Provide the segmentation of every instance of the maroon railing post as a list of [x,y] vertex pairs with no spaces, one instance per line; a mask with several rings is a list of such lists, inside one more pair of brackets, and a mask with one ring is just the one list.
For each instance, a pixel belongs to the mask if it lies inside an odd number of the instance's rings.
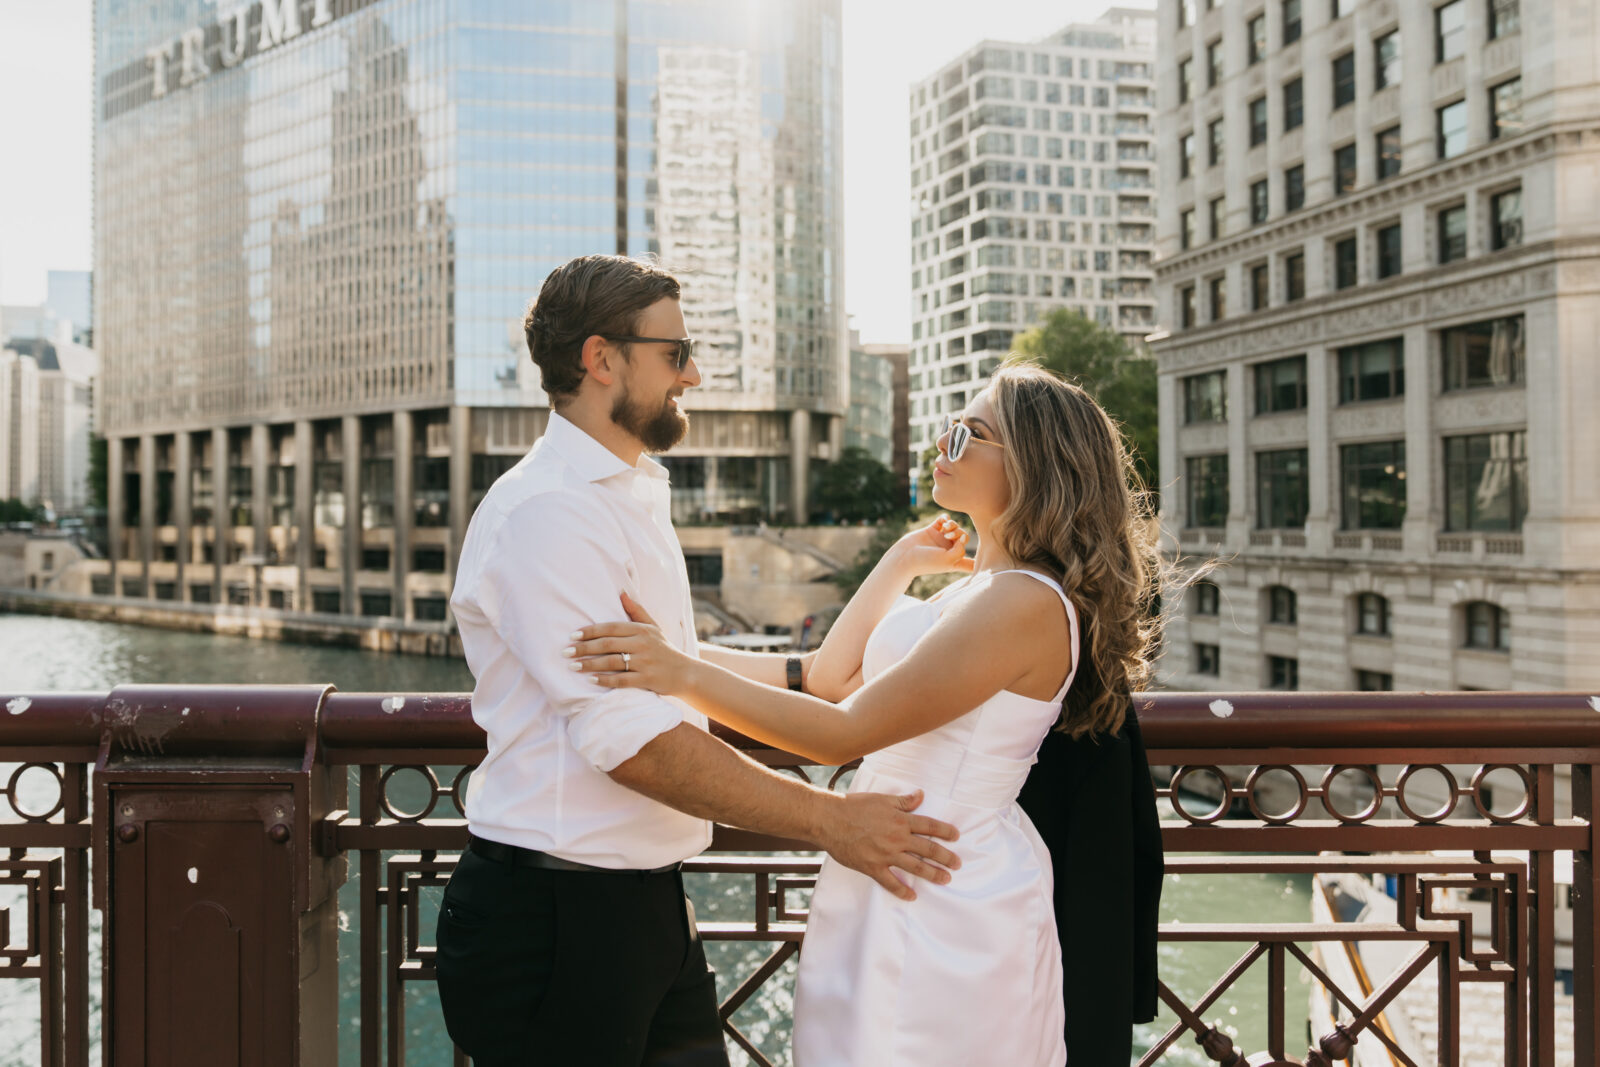
[[1595,820],[1600,817],[1600,776],[1592,764],[1576,764],[1572,776],[1573,814],[1588,823],[1588,846],[1575,851],[1571,898],[1573,910],[1573,950],[1575,1041],[1574,1063],[1598,1063],[1600,1059],[1600,983],[1595,968],[1600,965],[1600,926],[1597,922],[1597,900],[1600,896],[1600,867],[1596,861]]
[[94,786],[95,901],[105,914],[103,1027],[108,1061],[122,1067],[177,1064],[304,1065],[334,1062],[337,1044],[337,887],[343,881],[344,860],[314,855],[314,826],[344,799],[344,780],[319,759],[318,715],[327,689],[314,686],[258,688],[122,686],[105,701]]

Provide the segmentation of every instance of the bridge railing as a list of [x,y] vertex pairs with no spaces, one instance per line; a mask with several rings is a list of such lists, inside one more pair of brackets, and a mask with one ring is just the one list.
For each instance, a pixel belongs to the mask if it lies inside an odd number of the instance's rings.
[[[231,1062],[245,1044],[273,1063],[330,1063],[350,1025],[340,990],[358,985],[358,1039],[345,1050],[365,1067],[402,1063],[419,1020],[408,992],[433,980],[433,909],[466,837],[460,803],[484,742],[463,694],[340,694],[327,687],[124,687],[102,694],[0,694],[0,1004],[8,1041],[36,1024],[42,1064],[87,1065],[96,1038],[108,1063]],[[1496,1063],[1550,1066],[1599,1062],[1594,814],[1600,809],[1600,701],[1585,694],[1161,694],[1141,698],[1141,719],[1163,809],[1169,877],[1235,882],[1268,874],[1307,879],[1326,904],[1339,878],[1386,884],[1380,907],[1343,917],[1333,902],[1318,921],[1209,923],[1169,914],[1160,931],[1167,952],[1198,943],[1225,947],[1231,961],[1197,989],[1162,978],[1163,1026],[1148,1032],[1139,1063],[1332,1064]],[[722,913],[701,918],[706,940],[748,944],[750,965],[723,994],[727,1037],[760,1065],[776,1059],[784,1026],[758,1034],[740,1019],[799,950],[817,858],[802,845],[726,828],[689,871],[717,882]],[[846,772],[747,744],[753,758],[839,789]],[[1219,1005],[1242,995],[1251,976],[1245,1009],[1254,1046],[1235,1048],[1236,1030],[1206,1019]],[[1304,1054],[1308,995],[1314,989],[1329,1012]],[[18,1022],[20,990],[37,983],[30,1021]],[[1487,1054],[1483,989],[1494,1009]],[[341,962],[340,934],[357,945]]]

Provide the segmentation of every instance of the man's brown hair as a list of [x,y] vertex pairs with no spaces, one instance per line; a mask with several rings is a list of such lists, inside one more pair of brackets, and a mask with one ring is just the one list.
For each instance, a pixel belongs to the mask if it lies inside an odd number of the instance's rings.
[[591,335],[636,335],[639,314],[664,297],[680,298],[680,285],[672,275],[649,263],[619,255],[592,255],[574,258],[550,273],[525,315],[524,328],[531,359],[540,369],[542,387],[556,408],[575,397],[585,372],[581,360],[582,345]]

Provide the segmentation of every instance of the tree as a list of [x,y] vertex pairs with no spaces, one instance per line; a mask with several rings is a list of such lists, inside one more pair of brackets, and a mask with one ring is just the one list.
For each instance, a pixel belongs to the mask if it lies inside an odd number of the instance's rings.
[[813,502],[814,510],[830,514],[839,522],[879,521],[905,511],[905,502],[892,472],[864,449],[852,446],[844,448],[838,460],[827,464],[819,474]]
[[30,505],[17,498],[0,499],[0,523],[42,523],[44,519],[44,509],[36,505]]
[[839,589],[844,600],[848,601],[854,594],[882,557],[906,531],[908,523],[904,521],[886,521],[878,525],[873,538],[862,550],[851,564],[831,575],[830,579]]
[[1123,428],[1136,470],[1147,487],[1156,488],[1159,432],[1156,369],[1154,360],[1137,352],[1122,335],[1100,325],[1073,309],[1059,308],[1051,312],[1040,326],[1021,335],[1015,340],[1015,350],[1082,387]]

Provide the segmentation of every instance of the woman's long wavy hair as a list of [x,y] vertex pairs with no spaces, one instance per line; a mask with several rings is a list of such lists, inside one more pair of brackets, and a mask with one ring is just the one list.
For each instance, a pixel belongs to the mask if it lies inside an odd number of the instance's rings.
[[1159,528],[1119,427],[1083,389],[1034,364],[1012,358],[995,371],[989,387],[1001,439],[1008,445],[1003,457],[1011,490],[1010,503],[990,528],[998,545],[1015,563],[1041,568],[1058,578],[1080,615],[1079,667],[1056,729],[1073,736],[1114,734],[1122,727],[1133,693],[1146,688],[1152,675],[1151,658],[1161,630],[1160,593],[1170,567],[1158,553]]

